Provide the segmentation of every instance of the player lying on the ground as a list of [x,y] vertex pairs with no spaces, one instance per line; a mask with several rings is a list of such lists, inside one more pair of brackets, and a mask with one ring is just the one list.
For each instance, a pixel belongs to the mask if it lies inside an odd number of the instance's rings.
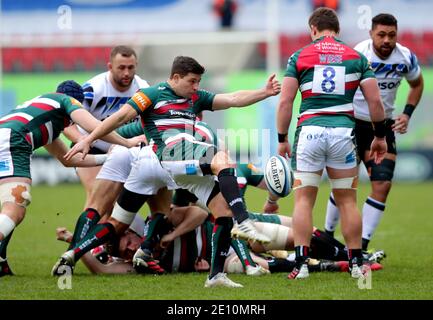
[[[96,247],[106,240],[90,241],[84,240],[86,246],[76,245],[81,240],[90,232],[96,233],[100,231],[99,223],[112,225],[117,235],[122,235],[127,229],[131,221],[120,215],[118,210],[111,216],[112,209],[131,171],[133,160],[139,161],[134,164],[135,169],[128,183],[132,183],[140,165],[145,165],[145,169],[138,178],[146,186],[140,189],[148,196],[157,193],[157,197],[149,197],[147,202],[151,212],[156,218],[161,217],[168,213],[171,200],[171,195],[166,188],[157,189],[168,184],[174,187],[174,183],[162,169],[150,147],[141,149],[137,147],[128,149],[121,146],[115,146],[109,154],[95,180],[87,202],[88,206],[80,215],[77,221],[72,240],[67,251],[81,246],[80,254],[75,256],[75,262],[79,260],[80,255]],[[197,122],[195,126],[197,139],[201,141],[215,141],[214,132],[204,122]],[[143,131],[143,126],[127,125],[118,129],[121,136],[130,137],[141,135]],[[145,262],[156,274],[164,271],[149,257]],[[58,262],[53,269],[54,274],[58,266]],[[154,225],[159,219],[153,219]],[[156,226],[150,226],[151,232]],[[90,239],[96,239],[92,235]]]
[[[155,257],[160,258],[160,264],[169,272],[184,272],[209,271],[211,257],[210,238],[212,234],[213,224],[208,218],[208,214],[198,207],[190,206],[189,207],[175,208],[171,217],[184,219],[185,216],[192,215],[206,219],[197,229],[177,237],[170,243],[158,248],[155,253]],[[84,263],[92,273],[134,273],[131,260],[133,254],[138,247],[141,239],[140,228],[132,227],[138,219],[138,215],[129,230],[117,241],[108,245],[110,254],[120,257],[124,260],[109,258],[104,264],[89,252],[82,257]],[[246,269],[247,274],[254,275],[265,274],[267,269],[271,272],[290,272],[295,264],[294,260],[277,258],[268,259],[252,254],[251,261],[246,262],[246,266],[257,265]],[[339,262],[311,260],[310,271],[346,271],[348,265],[347,261]],[[224,271],[237,273],[245,271],[244,257],[233,250],[229,254],[224,267]],[[73,235],[64,229],[57,229],[58,239],[69,242]],[[171,221],[169,216],[161,229],[167,232],[173,228],[172,222],[179,223],[179,221]],[[381,269],[380,264],[371,264],[373,270]],[[277,217],[269,217],[273,221],[277,221]],[[252,272],[259,269],[260,272]]]
[[[62,131],[74,122],[90,131],[94,129],[100,122],[87,111],[82,108],[81,102],[84,97],[81,86],[74,81],[70,80],[61,83],[57,88],[56,93],[43,94],[22,104],[0,119],[0,201],[2,206],[0,216],[0,275],[12,274],[6,259],[6,249],[14,229],[24,219],[26,208],[31,203],[31,157],[34,151],[42,146],[65,166],[74,167],[99,165],[105,161],[105,156],[93,155],[88,159],[83,160],[81,155],[76,155],[68,160],[63,157],[68,151],[68,147],[58,138]],[[114,132],[103,138],[110,142],[130,147],[139,143],[136,138],[129,140],[123,138]]]

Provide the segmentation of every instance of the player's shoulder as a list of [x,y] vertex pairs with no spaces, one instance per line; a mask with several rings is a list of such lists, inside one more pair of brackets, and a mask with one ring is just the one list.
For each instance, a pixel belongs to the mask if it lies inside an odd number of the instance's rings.
[[143,88],[145,88],[150,87],[149,83],[145,80],[140,77],[141,76],[135,75],[134,77],[134,81],[135,85],[138,89]]
[[34,100],[32,101],[45,103],[53,106],[56,108],[61,108],[69,110],[71,107],[75,109],[74,107],[82,108],[82,104],[79,101],[72,97],[62,93],[48,93],[39,96],[33,99]]
[[90,91],[97,92],[101,90],[107,86],[108,82],[108,71],[106,71],[95,76],[85,82],[82,86],[84,91]]
[[39,102],[43,101],[45,103],[50,104],[54,104],[58,103],[61,107],[62,106],[70,102],[71,97],[67,95],[62,93],[52,92],[53,93],[49,93],[43,94],[32,99],[31,101]]
[[371,47],[372,41],[371,39],[367,39],[360,42],[355,45],[354,50],[355,50],[364,54],[368,54],[369,51],[371,51]]
[[160,82],[160,83],[150,86],[145,87],[141,87],[137,92],[151,93],[156,93],[163,92],[169,90],[169,87],[167,83],[165,82]]
[[394,52],[393,51],[392,55],[398,55],[404,58],[405,60],[410,61],[413,54],[411,50],[407,47],[399,43],[396,43],[396,46]]
[[132,97],[131,99],[137,103],[137,101],[147,101],[147,103],[156,101],[162,92],[168,90],[168,86],[166,82],[162,82],[152,86],[144,87],[139,88]]

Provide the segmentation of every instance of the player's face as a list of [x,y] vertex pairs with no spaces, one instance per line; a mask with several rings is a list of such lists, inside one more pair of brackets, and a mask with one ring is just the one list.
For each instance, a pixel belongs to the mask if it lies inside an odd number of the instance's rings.
[[127,260],[132,260],[133,256],[140,246],[142,240],[138,235],[133,232],[132,232],[127,231],[125,235],[121,237],[119,244],[119,256],[124,259]]
[[198,91],[201,79],[201,75],[190,73],[183,77],[180,77],[180,75],[176,74],[173,76],[173,80],[175,85],[175,88],[173,88],[178,95],[185,98],[191,98],[192,95]]
[[397,28],[394,26],[389,26],[377,24],[375,28],[370,31],[370,35],[373,41],[373,46],[376,53],[382,58],[386,58],[390,56],[396,45],[397,39]]
[[125,57],[120,54],[117,54],[108,65],[111,73],[113,81],[121,88],[127,89],[131,84],[134,78],[136,72],[137,62],[136,58],[132,55],[129,57]]

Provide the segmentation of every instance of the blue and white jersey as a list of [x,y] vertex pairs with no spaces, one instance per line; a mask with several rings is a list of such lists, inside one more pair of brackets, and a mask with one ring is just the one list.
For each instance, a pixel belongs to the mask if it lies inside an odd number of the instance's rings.
[[[421,73],[421,69],[419,65],[415,54],[405,47],[397,43],[395,48],[389,57],[384,61],[376,55],[374,51],[372,40],[368,39],[355,46],[355,50],[359,51],[365,55],[369,61],[377,79],[381,95],[385,110],[385,118],[392,119],[397,90],[401,82],[403,77],[410,81],[418,78]],[[367,121],[371,121],[367,102],[366,102],[360,89],[358,89],[354,98],[354,104],[355,118]]]
[[137,75],[136,74],[129,89],[123,92],[116,90],[111,83],[109,79],[109,70],[92,78],[83,85],[85,99],[82,106],[89,111],[93,116],[99,120],[103,120],[115,112],[133,96],[138,89],[149,87],[148,83]]
[[[148,83],[137,75],[136,74],[129,89],[123,92],[116,90],[111,83],[109,77],[109,71],[97,75],[89,80],[82,86],[84,91],[84,98],[83,107],[91,113],[96,118],[102,121],[117,111],[135,94],[138,89],[150,87]],[[93,146],[107,152],[111,144],[101,140],[98,140],[93,143]],[[83,134],[87,134],[85,130],[78,126],[79,131]],[[139,120],[139,116],[137,116],[137,120]]]

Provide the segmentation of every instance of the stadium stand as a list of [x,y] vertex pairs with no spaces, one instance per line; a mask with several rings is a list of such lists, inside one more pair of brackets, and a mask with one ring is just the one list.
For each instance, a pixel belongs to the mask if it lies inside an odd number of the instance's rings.
[[109,55],[110,47],[22,47],[10,47],[2,49],[3,68],[4,72],[31,72],[35,71],[40,72],[67,71],[90,71],[103,70]]

